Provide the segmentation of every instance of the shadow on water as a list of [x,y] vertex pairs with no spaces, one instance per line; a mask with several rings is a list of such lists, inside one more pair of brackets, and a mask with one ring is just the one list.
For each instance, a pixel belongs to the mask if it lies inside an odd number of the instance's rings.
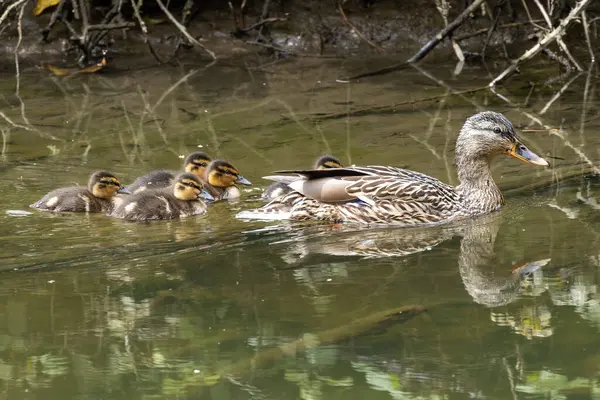
[[[26,70],[21,77],[23,108],[11,96],[4,95],[0,189],[3,194],[0,228],[3,249],[0,260],[0,390],[6,398],[243,398],[254,399],[397,398],[594,398],[600,396],[597,339],[600,326],[598,180],[593,174],[600,157],[596,72],[532,87],[525,76],[498,92],[471,91],[489,80],[485,72],[472,66],[471,79],[455,78],[442,68],[404,70],[386,77],[344,84],[335,78],[353,73],[352,62],[319,60],[248,67],[197,66],[102,74],[61,79]],[[551,170],[539,170],[504,159],[493,164],[493,174],[508,200],[503,211],[471,221],[428,228],[393,229],[334,224],[242,221],[233,217],[238,211],[260,205],[260,192],[269,182],[259,179],[273,170],[307,167],[319,154],[333,153],[346,164],[404,165],[455,184],[453,153],[455,135],[465,117],[482,108],[504,111],[517,127],[546,130],[521,134],[529,146],[554,162]],[[110,169],[126,183],[151,169],[180,167],[180,157],[200,147],[214,157],[228,158],[256,185],[244,191],[242,201],[213,203],[207,215],[178,221],[131,223],[101,216],[18,212],[53,188],[84,182],[94,169]],[[4,93],[11,93],[14,83],[8,78],[0,83]]]

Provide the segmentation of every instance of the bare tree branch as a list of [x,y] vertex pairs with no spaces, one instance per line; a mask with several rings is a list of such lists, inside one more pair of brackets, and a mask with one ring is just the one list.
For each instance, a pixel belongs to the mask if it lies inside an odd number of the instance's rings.
[[568,26],[576,19],[578,15],[582,13],[592,0],[580,0],[571,11],[567,17],[562,20],[558,26],[543,37],[538,43],[528,50],[520,57],[516,60],[504,71],[493,80],[488,86],[493,87],[516,71],[521,64],[535,56],[550,43],[558,39],[565,31]]
[[175,18],[168,10],[161,0],[155,0],[161,9],[169,19],[187,39],[192,43],[200,47],[206,52],[215,60],[217,59],[215,53],[208,49],[201,43],[189,34],[186,28],[178,22]]

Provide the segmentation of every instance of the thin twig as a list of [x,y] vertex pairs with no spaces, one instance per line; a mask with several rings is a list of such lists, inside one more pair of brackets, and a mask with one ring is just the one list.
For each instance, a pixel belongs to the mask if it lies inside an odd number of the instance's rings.
[[123,23],[108,24],[104,24],[90,25],[87,30],[88,32],[92,31],[101,30],[110,30],[128,28],[132,28],[136,26],[136,24],[132,22],[121,22]]
[[529,20],[532,25],[541,30],[544,28],[536,23],[541,21],[537,20],[533,20],[533,19],[529,10],[526,0],[522,0],[522,3],[523,7],[525,10]]
[[[198,69],[193,69],[180,79],[174,84],[169,87],[161,96],[153,106],[149,108],[150,112],[154,113],[156,109],[164,100],[167,96],[171,93],[180,85],[185,82],[199,71]],[[214,65],[214,61],[205,68],[205,69],[213,65]]]
[[22,23],[24,12],[26,5],[26,3],[21,6],[18,18],[17,24],[18,36],[18,40],[14,52],[15,65],[16,75],[16,86],[15,95],[20,102],[20,106],[21,116],[26,125],[31,125],[25,113],[25,105],[20,95],[20,75],[19,54],[20,46],[22,42]]
[[2,144],[2,148],[0,152],[0,156],[1,154],[3,158],[4,157],[7,155],[5,154],[8,147],[9,136],[10,132],[8,129],[6,131],[4,128],[0,128],[0,131],[2,135],[3,140]]
[[0,18],[0,25],[2,24],[12,9],[13,9],[22,4],[26,2],[28,0],[19,0],[9,6],[8,6]]
[[495,18],[493,20],[492,25],[489,29],[483,47],[481,51],[482,57],[485,58],[485,54],[488,46],[491,40],[493,34],[497,27],[501,14],[501,10],[502,9],[498,8]]
[[[484,28],[474,32],[461,35],[454,36],[455,41],[459,42],[470,38],[488,33],[490,29],[488,28]],[[518,22],[510,23],[499,25],[495,29],[506,29],[525,25],[529,25],[533,22],[538,22],[541,20],[532,20],[534,21]]]
[[260,27],[265,24],[274,22],[287,21],[287,18],[271,17],[256,23],[246,28],[242,29],[240,29],[240,31],[246,33],[250,31]]
[[594,51],[592,47],[590,34],[589,31],[589,27],[587,19],[587,14],[585,10],[582,13],[582,22],[587,45],[590,55],[590,61],[592,64],[595,63],[595,56]]
[[62,14],[63,7],[67,0],[61,0],[55,10],[52,14],[50,20],[48,24],[42,31],[42,37],[44,41],[47,41],[48,37],[49,34],[52,28],[56,23],[56,22]]
[[517,397],[514,375],[509,365],[506,357],[503,357],[503,363],[505,367],[506,370],[509,383],[510,390],[513,397],[513,400],[518,400],[518,395]]
[[[81,13],[82,29],[82,33],[80,38],[80,42],[81,46],[86,46],[88,34],[89,24],[89,10],[87,7],[87,0],[81,0]],[[77,0],[72,0],[73,4],[77,2]],[[86,55],[87,58],[87,52]],[[88,50],[90,49],[85,49]]]
[[144,35],[144,40],[147,44],[150,52],[158,62],[159,64],[163,64],[168,62],[171,60],[165,61],[161,58],[158,54],[154,48],[150,39],[147,37],[148,31],[147,27],[140,14],[139,9],[143,0],[140,0],[139,4],[134,0],[130,0],[132,7],[134,11],[134,15],[137,20],[141,30]]
[[581,145],[584,146],[585,144],[585,136],[584,134],[585,130],[585,126],[587,115],[588,110],[592,99],[590,97],[590,88],[593,69],[593,64],[592,62],[588,68],[586,80],[584,88],[583,98],[582,103],[582,110],[580,120],[580,131]]
[[345,23],[356,32],[358,36],[370,45],[379,51],[383,51],[385,50],[364,36],[364,34],[351,23],[347,18],[344,12],[341,2],[339,2],[338,5],[338,9]]
[[581,75],[583,74],[583,72],[579,72],[575,74],[575,76],[563,85],[560,90],[556,92],[554,96],[549,100],[539,114],[541,115],[545,114],[545,113],[551,106],[568,88],[572,83],[575,80]]
[[45,133],[31,126],[24,125],[18,124],[13,121],[7,115],[3,113],[5,112],[0,111],[0,117],[1,117],[9,124],[15,128],[18,128],[37,133],[42,137],[48,138],[54,140],[61,141],[61,140],[54,136],[50,134]]
[[[137,4],[135,0],[130,0],[132,7],[134,11],[134,14],[142,31],[146,36],[148,32],[148,31],[145,23],[141,17],[139,10],[139,5],[141,4]],[[140,3],[143,1],[144,0],[140,0]]]
[[[263,7],[260,20],[266,20],[268,16],[269,12],[270,0],[264,0]],[[258,30],[259,37],[263,37],[265,36],[269,38],[270,38],[270,33],[267,26],[263,24],[259,28],[259,32]],[[263,34],[266,29],[266,35]]]
[[454,20],[443,29],[439,32],[427,43],[412,57],[408,61],[409,63],[413,63],[417,62],[422,59],[446,37],[459,27],[468,17],[471,13],[475,11],[485,0],[476,0],[468,7]]
[[168,18],[177,28],[188,40],[190,42],[200,47],[206,52],[215,60],[217,59],[216,54],[205,47],[205,46],[190,35],[186,28],[177,21],[174,16],[170,13],[161,0],[155,0],[161,9],[165,14]]

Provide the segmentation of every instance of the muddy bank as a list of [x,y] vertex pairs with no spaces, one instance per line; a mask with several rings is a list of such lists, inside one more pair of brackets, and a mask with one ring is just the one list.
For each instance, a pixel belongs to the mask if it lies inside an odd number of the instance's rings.
[[[297,55],[308,56],[332,56],[397,55],[407,58],[418,50],[446,24],[433,1],[348,1],[342,4],[312,0],[288,1],[270,2],[267,14],[262,1],[248,1],[241,12],[241,5],[221,1],[203,2],[194,12],[187,25],[188,32],[221,60],[258,53],[275,53],[280,57]],[[182,46],[173,58],[181,34],[156,6],[150,5],[141,10],[148,33],[144,35],[139,26],[109,31],[99,42],[99,47],[108,49],[113,58],[133,58],[137,62],[155,62],[157,58],[165,61],[184,58],[211,60],[210,56],[198,46]],[[487,46],[487,57],[507,52],[506,46],[531,45],[532,41],[528,36],[531,26],[521,1],[498,3],[472,13],[468,19],[455,33],[454,37],[468,56],[481,52],[483,46]],[[18,48],[20,57],[35,63],[74,59],[73,37],[60,21],[53,25],[44,42],[42,32],[48,25],[53,13],[52,7],[37,17],[33,15],[33,2],[29,2],[24,10],[22,24],[23,37]],[[18,42],[17,15],[12,15],[13,21],[0,29],[0,51],[5,59],[17,49]],[[465,9],[464,1],[450,1],[447,20],[451,21]],[[445,40],[432,53],[433,57],[448,57],[452,52],[450,42]],[[93,2],[91,15],[100,18],[107,7]],[[170,6],[173,14],[179,17],[182,4],[173,1]],[[132,11],[123,6],[123,17],[133,19]],[[537,18],[535,4],[529,10],[533,18]],[[155,55],[151,54],[147,40],[151,44]],[[488,34],[493,20],[494,30]],[[76,28],[78,21],[71,21]]]

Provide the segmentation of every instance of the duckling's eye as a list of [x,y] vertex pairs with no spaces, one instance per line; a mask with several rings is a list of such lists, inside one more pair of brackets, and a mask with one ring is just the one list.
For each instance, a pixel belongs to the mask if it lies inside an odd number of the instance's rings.
[[499,134],[503,133],[502,132],[502,129],[499,127],[497,126],[493,128],[494,133]]
[[209,164],[205,162],[200,162],[202,163],[198,163],[198,166],[203,167],[205,167]]
[[233,172],[229,170],[225,170],[225,174],[230,175],[234,175],[234,174]]

